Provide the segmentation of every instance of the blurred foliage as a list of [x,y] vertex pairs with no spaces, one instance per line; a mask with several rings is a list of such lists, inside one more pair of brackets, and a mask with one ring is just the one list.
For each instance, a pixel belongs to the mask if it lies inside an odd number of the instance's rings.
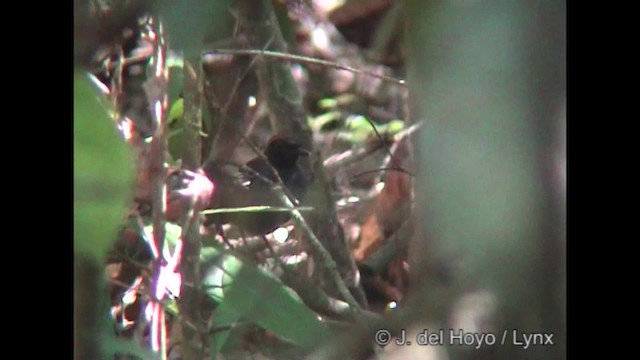
[[[510,328],[529,333],[555,333],[557,342],[554,347],[538,346],[527,349],[501,346],[493,348],[492,359],[560,359],[565,358],[560,310],[564,302],[554,295],[563,261],[556,249],[564,240],[551,230],[555,210],[550,202],[549,173],[549,141],[552,136],[550,124],[556,124],[566,89],[565,50],[565,2],[512,1],[456,2],[415,0],[408,2],[408,73],[410,89],[409,104],[412,117],[424,120],[424,127],[415,142],[421,182],[417,182],[417,201],[419,214],[428,214],[418,228],[419,234],[410,246],[412,274],[419,287],[415,295],[416,305],[429,300],[429,310],[414,310],[424,321],[445,323],[456,299],[466,291],[486,290],[495,295],[499,302],[494,326],[498,329]],[[439,266],[449,267],[443,281],[421,276],[423,272]],[[464,358],[463,351],[452,347],[449,353],[454,358]],[[451,266],[458,261],[465,266]]]
[[233,36],[233,28],[236,21],[230,12],[231,0],[185,0],[181,1],[165,0],[156,1],[156,8],[165,25],[169,44],[172,48],[181,50],[186,58],[190,58],[198,54],[202,49],[204,44],[213,42]]
[[[546,305],[540,270],[552,255],[542,258],[540,248],[545,193],[539,177],[541,140],[535,134],[543,134],[550,114],[536,111],[559,97],[545,86],[563,80],[555,47],[558,38],[535,42],[536,20],[545,20],[544,8],[564,14],[563,2],[527,7],[520,2],[464,3],[408,1],[407,75],[411,91],[409,99],[413,120],[425,122],[417,145],[419,174],[416,216],[426,219],[418,225],[435,245],[426,236],[411,238],[411,268],[419,306],[407,305],[411,319],[444,320],[459,294],[453,293],[470,285],[491,290],[513,311],[502,313],[511,325],[541,333],[547,317],[538,316],[540,308],[554,314]],[[132,194],[133,160],[125,142],[117,134],[109,107],[81,73],[74,75],[74,253],[100,266],[114,239]],[[270,272],[237,254],[206,246],[200,252],[202,283],[209,304],[215,304],[205,337],[213,360],[229,349],[234,332],[241,324],[255,324],[287,342],[309,350],[331,337],[328,325],[303,303],[299,296]],[[181,159],[186,145],[184,139],[183,60],[192,61],[218,41],[238,35],[238,13],[232,10],[232,0],[162,0],[152,3],[164,24],[169,48],[167,66],[170,70],[168,129],[168,151],[173,160]],[[340,94],[318,95],[317,112],[306,121],[314,133],[330,133],[348,147],[359,147],[380,136],[387,140],[407,127],[397,113],[377,118],[368,113],[369,107],[360,95],[344,92]],[[134,351],[143,359],[151,356],[103,332],[82,334],[98,338],[109,353]],[[284,1],[275,2],[276,16],[289,45],[296,46],[296,29],[288,17]],[[167,224],[164,253],[172,253],[183,230],[176,224]],[[463,258],[464,268],[440,283],[432,269],[454,265]],[[101,301],[99,292],[105,289],[103,273],[99,273],[93,286],[82,289],[83,302],[91,295]],[[75,55],[85,61],[88,53],[106,41],[83,40]],[[86,12],[76,19],[76,37],[86,28],[96,33]],[[106,312],[94,303],[97,310],[103,328],[107,324]],[[170,300],[166,308],[171,315],[180,315],[175,302]],[[128,1],[97,1],[104,7]],[[120,37],[122,24],[111,26]],[[540,350],[527,355],[532,359],[547,349]],[[264,211],[270,209],[252,208],[244,211]],[[513,309],[527,309],[525,316]],[[443,291],[447,281],[454,285]],[[150,224],[143,231],[153,233]],[[556,80],[549,71],[560,74]]]
[[126,215],[125,211],[132,193],[133,167],[132,157],[126,144],[118,135],[105,102],[100,100],[97,93],[84,75],[78,72],[74,76],[74,261],[74,322],[77,328],[75,335],[79,347],[75,350],[86,356],[98,356],[102,358],[112,358],[116,354],[129,354],[144,358],[152,356],[149,351],[130,341],[116,338],[113,332],[113,320],[109,315],[109,300],[104,279],[103,263],[105,256],[111,249],[118,229]]
[[405,126],[404,121],[396,119],[385,123],[379,123],[369,119],[363,115],[349,115],[345,118],[341,111],[330,111],[308,119],[309,126],[315,131],[337,131],[337,138],[352,144],[361,146],[378,135],[385,137],[393,136],[403,130]]
[[118,135],[104,103],[100,102],[96,91],[82,74],[77,73],[74,77],[74,250],[77,254],[91,257],[100,262],[110,249],[115,238],[117,228],[124,219],[126,207],[132,193],[133,167],[132,157],[126,144]]

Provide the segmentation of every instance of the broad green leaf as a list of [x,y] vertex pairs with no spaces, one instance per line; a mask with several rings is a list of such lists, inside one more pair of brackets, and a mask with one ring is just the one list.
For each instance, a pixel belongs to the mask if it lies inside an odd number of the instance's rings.
[[278,279],[268,272],[245,262],[229,253],[223,253],[211,249],[205,261],[208,264],[203,283],[207,287],[206,292],[213,298],[222,302],[226,308],[233,309],[224,312],[230,312],[227,316],[232,319],[234,313],[249,321],[253,322],[285,339],[304,347],[313,347],[329,337],[329,332],[325,325],[319,320],[317,315],[304,304],[297,294],[287,287]]
[[216,302],[222,302],[224,299],[224,293],[223,289],[233,284],[233,278],[242,265],[240,261],[233,256],[218,249],[213,247],[205,247],[201,249],[201,260],[203,263],[203,279],[202,284],[206,293]]
[[113,122],[109,117],[108,110],[98,99],[98,94],[80,72],[74,76],[74,251],[79,255],[86,255],[101,260],[111,246],[116,234],[117,227],[123,221],[127,200],[131,197],[133,169],[132,157],[126,144],[118,135]]
[[[233,326],[233,324],[240,320],[241,316],[228,302],[222,302],[215,310],[212,315],[212,322],[209,330],[211,331],[215,329],[222,329],[227,326]],[[231,332],[232,328],[229,329],[217,330],[210,333],[209,338],[209,347],[211,354],[211,359],[215,360],[228,339]]]
[[247,265],[240,267],[234,278],[234,284],[224,291],[226,299],[243,317],[254,322],[268,330],[303,347],[312,347],[327,339],[329,334],[328,330],[315,313],[308,308],[294,292],[269,273],[263,270]]

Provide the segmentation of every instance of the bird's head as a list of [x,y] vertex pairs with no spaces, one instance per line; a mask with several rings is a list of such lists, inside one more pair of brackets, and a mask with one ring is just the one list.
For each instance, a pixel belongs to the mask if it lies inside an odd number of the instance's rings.
[[307,156],[310,154],[309,150],[305,149],[302,145],[289,136],[275,135],[269,142],[265,150],[265,155],[269,162],[275,167],[291,167],[295,166],[297,161],[300,156]]

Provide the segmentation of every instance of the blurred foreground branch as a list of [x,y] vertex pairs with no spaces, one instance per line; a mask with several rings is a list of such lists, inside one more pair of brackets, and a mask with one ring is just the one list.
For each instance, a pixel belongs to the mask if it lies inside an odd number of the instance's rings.
[[449,347],[451,358],[534,359],[564,359],[564,261],[561,209],[564,203],[555,201],[548,170],[551,166],[549,154],[566,89],[565,50],[565,2],[507,1],[483,1],[470,4],[440,1],[410,1],[408,5],[408,71],[411,117],[425,123],[416,147],[420,169],[418,199],[420,217],[424,219],[410,247],[413,295],[409,310],[425,323],[458,328],[456,303],[462,296],[479,290],[488,291],[497,301],[496,316],[491,318],[489,330],[501,334],[503,329],[515,329],[518,334],[553,334],[553,344],[532,346],[527,349],[513,344],[516,340],[510,332],[507,346],[490,346],[472,353],[461,347]]

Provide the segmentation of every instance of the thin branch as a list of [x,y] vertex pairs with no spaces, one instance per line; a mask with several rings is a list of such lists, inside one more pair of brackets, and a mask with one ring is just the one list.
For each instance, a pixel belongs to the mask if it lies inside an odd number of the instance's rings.
[[269,58],[295,62],[315,64],[334,68],[347,71],[358,74],[375,78],[394,83],[403,87],[407,87],[406,81],[401,79],[394,78],[389,76],[377,74],[373,72],[358,69],[345,65],[330,61],[304,56],[278,52],[263,50],[254,50],[217,49],[206,51],[205,54],[224,54],[247,55],[260,55]]
[[[332,281],[336,286],[340,294],[354,310],[361,310],[360,306],[348,289],[343,279],[337,271],[337,266],[331,255],[317,238],[298,209],[294,206],[294,202],[297,202],[293,196],[289,195],[284,184],[277,171],[271,164],[263,153],[248,139],[242,134],[240,134],[247,144],[255,153],[260,158],[268,165],[273,176],[275,177],[277,186],[273,186],[273,190],[280,196],[280,200],[285,207],[290,211],[295,221],[303,230],[307,236],[310,245],[320,257],[319,262],[327,271],[330,275]],[[274,183],[260,174],[253,172],[264,181],[268,183]],[[252,171],[251,169],[244,167],[248,171]]]
[[[248,207],[229,208],[225,208],[204,210],[199,213],[205,215],[228,213],[253,212],[290,212],[291,209],[284,207],[262,206],[246,206]],[[301,211],[311,211],[315,209],[312,207],[298,207],[294,209]]]
[[122,57],[116,61],[105,61],[103,65],[94,68],[93,71],[95,73],[102,71],[108,72],[121,66],[123,67],[140,62],[147,61],[150,57],[154,55],[154,50],[149,48],[142,48],[140,52],[127,58]]
[[[206,161],[220,157],[220,143],[230,150],[235,149],[237,142],[237,137],[233,137],[232,141],[228,138],[222,138],[225,141],[221,141],[222,134],[229,134],[224,130],[231,128],[240,133],[237,123],[234,119],[241,116],[236,110],[230,119],[229,113],[233,106],[238,106],[233,100],[237,95],[240,90],[244,88],[243,83],[259,59],[255,56],[247,65],[242,68],[238,69],[238,74],[229,92],[225,91],[224,95],[227,99],[223,106],[216,97],[214,91],[210,91],[206,93],[208,102],[215,105],[219,108],[220,124],[211,144]],[[244,46],[244,37],[240,37],[234,38],[234,44],[240,46]],[[213,61],[206,57],[206,53],[202,53],[203,65]],[[228,42],[224,42],[224,46],[228,46]],[[242,104],[243,112],[247,114]],[[241,98],[248,94],[241,94]],[[215,47],[214,43],[212,46]]]
[[[361,172],[353,176],[352,178],[356,178],[362,176],[372,173],[388,171],[397,171],[412,176],[410,177],[415,177],[415,175],[409,171],[399,167],[383,167],[377,169]],[[380,181],[376,181],[376,183],[378,182]]]
[[[199,231],[200,223],[199,213],[195,210],[197,199],[190,198],[183,218],[179,243],[183,245],[182,249],[176,247],[175,259],[172,265],[177,266],[179,261],[183,284],[193,284],[193,288],[183,286],[179,302],[180,314],[183,318],[182,325],[183,338],[184,344],[182,348],[184,358],[188,360],[200,358],[197,342],[204,334],[203,330],[197,327],[191,327],[191,323],[200,324],[202,320],[199,304],[202,298],[199,290],[201,282],[201,272],[199,259],[202,241]],[[182,167],[193,172],[200,167],[201,154],[202,105],[204,86],[202,67],[202,59],[199,57],[194,59],[184,59],[184,145],[182,157]]]
[[352,295],[343,279],[339,273],[335,262],[331,255],[317,238],[309,226],[304,219],[301,213],[296,209],[291,201],[284,192],[281,192],[280,199],[284,205],[290,208],[293,217],[296,222],[303,230],[307,237],[309,245],[313,248],[320,258],[318,259],[320,264],[326,269],[332,281],[336,286],[339,293],[352,309],[357,312],[362,310],[360,305]]
[[[320,243],[298,210],[293,210],[291,214],[306,233],[309,242],[320,269],[316,274],[318,281],[324,282],[323,278],[328,279],[336,292],[351,304],[355,303],[353,296],[357,296],[360,304],[367,306],[362,288],[355,282],[357,269],[344,238],[342,230],[337,220],[326,175],[321,162],[316,158],[317,150],[310,159],[310,163],[303,162],[303,169],[313,171],[315,180],[311,184],[311,193],[323,194],[316,199],[318,203],[313,205],[318,209],[318,215],[313,214],[316,231],[322,236],[324,243]],[[313,150],[312,134],[307,122],[307,117],[302,102],[302,97],[291,72],[290,66],[285,61],[260,61],[257,71],[257,76],[261,89],[265,93],[270,119],[276,132],[287,132],[296,134],[306,148]],[[251,45],[255,49],[263,49],[265,44],[270,43],[269,51],[253,51],[253,55],[259,55],[265,58],[279,58],[285,60],[309,60],[304,57],[293,57],[284,53],[286,45],[276,19],[273,4],[268,1],[260,1],[238,0],[239,13]],[[283,205],[293,208],[294,201],[284,193],[285,187],[280,187]],[[353,289],[348,289],[345,283],[345,278],[353,282]],[[251,50],[243,54],[252,55]],[[243,52],[234,52],[239,55]],[[283,184],[279,178],[278,183]]]
[[[383,147],[383,144],[377,143],[374,147],[366,148],[351,149],[339,154],[334,155],[324,161],[324,165],[330,173],[334,173],[340,168],[360,161],[366,157],[379,150]],[[403,130],[393,136],[393,142],[397,143],[407,137],[412,135],[423,126],[421,121]]]
[[364,309],[354,307],[343,301],[329,296],[306,277],[301,275],[290,266],[291,265],[281,265],[283,270],[282,281],[296,291],[305,304],[315,311],[325,315],[340,319],[345,319],[358,321],[361,320],[382,320],[379,315]]
[[387,145],[385,140],[379,132],[376,126],[373,122],[372,120],[367,117],[364,117],[365,121],[366,120],[373,130],[375,134],[378,139],[380,145],[386,150],[387,154],[390,159],[393,159],[393,154],[390,149]]
[[151,106],[155,130],[150,146],[150,169],[152,201],[153,244],[158,255],[153,261],[153,271],[152,294],[154,301],[154,315],[151,340],[152,350],[158,352],[162,360],[166,359],[166,343],[164,317],[164,311],[159,304],[165,295],[165,289],[161,278],[162,270],[165,260],[162,255],[165,239],[166,205],[166,181],[165,156],[167,145],[165,126],[168,103],[167,86],[169,73],[166,68],[166,48],[163,25],[158,21],[155,31],[149,29],[149,34],[155,41],[155,45],[153,61],[154,68],[153,77],[148,80],[148,85],[145,89]]

